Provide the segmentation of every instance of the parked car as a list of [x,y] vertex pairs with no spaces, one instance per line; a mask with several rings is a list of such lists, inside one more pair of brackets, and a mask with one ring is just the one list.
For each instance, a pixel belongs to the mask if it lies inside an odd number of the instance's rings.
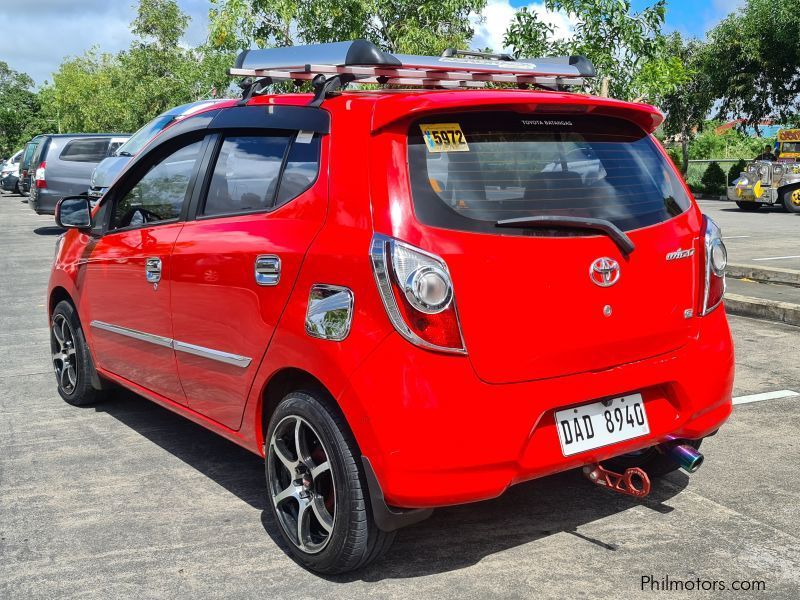
[[[426,57],[385,54],[367,41],[254,51],[239,56],[234,74],[270,73],[273,81],[314,78],[315,94],[258,95],[258,83],[247,86],[240,104],[203,110],[166,130],[134,158],[91,213],[86,196],[62,200],[55,219],[70,230],[60,239],[48,287],[52,353],[59,395],[76,406],[97,402],[113,381],[265,457],[268,505],[280,534],[297,561],[317,572],[338,573],[362,567],[387,550],[398,528],[429,517],[432,508],[493,498],[519,482],[582,466],[590,481],[637,497],[647,494],[650,479],[680,468],[693,473],[704,459],[697,449],[730,415],[735,355],[724,308],[726,252],[719,228],[701,211],[653,133],[664,117],[652,106],[559,91],[492,89],[428,90],[432,73],[444,73],[456,86],[496,80],[559,86],[594,75],[593,65],[583,58],[514,60],[476,53]],[[419,90],[343,91],[351,69],[367,83],[417,83]],[[577,144],[587,176],[571,171],[564,157]],[[446,157],[446,182],[433,177]],[[296,67],[313,63],[310,74]]]
[[32,162],[34,154],[40,142],[44,139],[43,134],[35,137],[26,144],[21,159],[19,169],[20,190],[23,195],[28,195],[30,191],[33,174]]
[[20,195],[21,191],[19,180],[19,168],[23,150],[21,150],[14,154],[4,163],[0,169],[0,188],[6,191],[11,191]]
[[135,155],[151,140],[166,128],[193,114],[214,105],[232,105],[236,101],[228,99],[218,99],[214,100],[205,100],[182,105],[169,110],[156,117],[134,133],[131,137],[112,154],[99,163],[95,168],[92,174],[88,193],[90,197],[95,198],[102,196],[119,174]]
[[30,207],[39,214],[53,214],[57,203],[61,198],[72,195],[86,193],[93,170],[104,158],[118,149],[130,136],[123,134],[46,134],[35,150],[31,163],[35,168],[29,202]]

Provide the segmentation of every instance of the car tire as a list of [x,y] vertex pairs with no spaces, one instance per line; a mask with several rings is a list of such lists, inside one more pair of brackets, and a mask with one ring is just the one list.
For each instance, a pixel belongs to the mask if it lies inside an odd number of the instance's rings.
[[19,184],[19,182],[16,182],[14,188],[13,193],[21,196],[22,194],[22,190]]
[[742,210],[748,212],[753,212],[757,211],[761,208],[761,204],[754,202],[748,202],[736,201],[737,207]]
[[271,418],[265,439],[265,467],[267,482],[267,501],[274,520],[293,557],[303,566],[317,573],[328,575],[340,574],[360,568],[382,556],[389,549],[396,533],[379,530],[373,518],[367,484],[357,444],[343,417],[329,398],[319,391],[308,390],[291,392],[280,402]]
[[92,381],[98,379],[80,322],[74,308],[69,301],[60,301],[52,312],[50,327],[51,351],[59,394],[68,403],[77,406],[91,405],[104,399],[106,391],[95,387]]
[[[654,447],[650,447],[639,452],[619,456],[604,462],[604,466],[612,471],[623,472],[627,469],[637,467],[642,469],[651,478],[659,478],[677,470],[680,468],[671,458]],[[697,440],[684,440],[681,442],[696,449],[699,449],[703,439]]]
[[800,213],[800,187],[799,187],[783,192],[783,204],[787,211],[794,213]]

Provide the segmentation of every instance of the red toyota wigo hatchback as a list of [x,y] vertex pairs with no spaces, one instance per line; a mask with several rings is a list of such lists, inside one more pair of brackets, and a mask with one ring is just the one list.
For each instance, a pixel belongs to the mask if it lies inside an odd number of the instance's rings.
[[[516,483],[579,467],[591,482],[634,496],[646,495],[651,479],[681,467],[692,473],[704,460],[697,447],[729,417],[734,366],[732,342],[723,307],[726,254],[720,231],[700,210],[652,133],[663,119],[653,107],[565,92],[595,71],[585,58],[511,60],[503,56],[448,51],[441,57],[389,55],[365,41],[243,52],[231,74],[247,77],[241,102],[209,108],[165,130],[135,157],[91,213],[85,196],[62,200],[56,218],[68,231],[59,240],[48,291],[52,349],[59,394],[72,405],[96,402],[112,382],[132,390],[265,457],[269,506],[296,560],[316,572],[339,573],[363,566],[387,550],[398,528],[429,516],[434,507],[494,498]],[[266,94],[271,82],[310,81],[314,94]],[[373,84],[370,89],[347,91],[352,82]]]

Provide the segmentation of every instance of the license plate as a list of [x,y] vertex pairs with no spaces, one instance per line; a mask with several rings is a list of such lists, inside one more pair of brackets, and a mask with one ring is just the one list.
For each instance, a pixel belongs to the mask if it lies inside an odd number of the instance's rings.
[[563,455],[567,456],[642,436],[650,433],[642,395],[638,393],[601,401],[554,412]]

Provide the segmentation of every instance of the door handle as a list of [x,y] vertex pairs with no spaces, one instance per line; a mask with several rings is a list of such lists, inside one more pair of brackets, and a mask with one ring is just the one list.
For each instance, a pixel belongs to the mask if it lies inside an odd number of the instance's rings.
[[281,261],[279,257],[275,255],[258,255],[255,261],[255,279],[257,284],[261,286],[273,286],[277,285],[280,279]]
[[148,283],[156,284],[161,280],[162,266],[162,262],[160,258],[156,257],[151,257],[146,259],[145,264],[146,279]]

